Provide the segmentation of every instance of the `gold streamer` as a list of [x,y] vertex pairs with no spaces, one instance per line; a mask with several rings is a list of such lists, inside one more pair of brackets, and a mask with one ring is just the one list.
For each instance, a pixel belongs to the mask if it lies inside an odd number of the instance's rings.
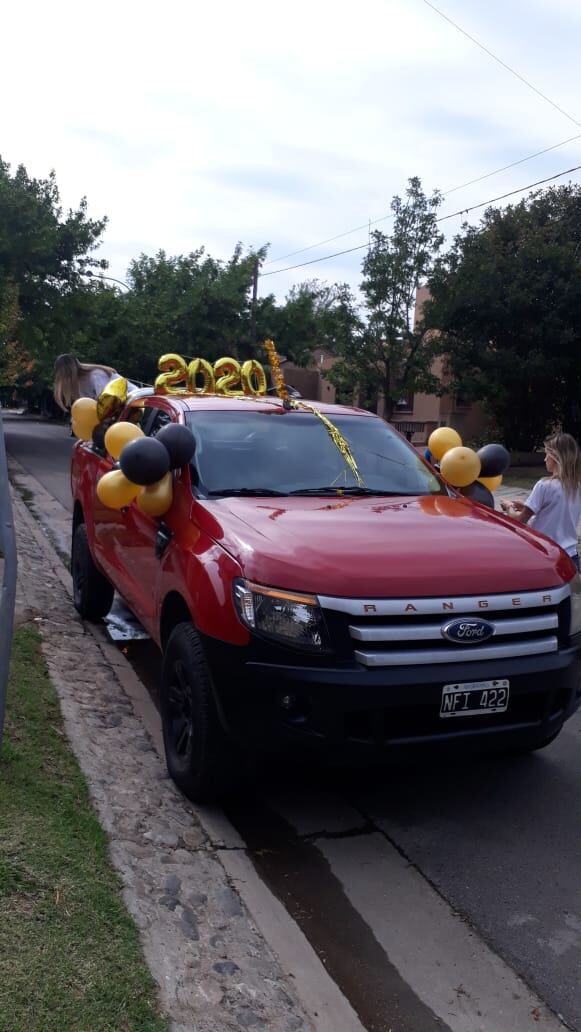
[[264,341],[264,347],[267,353],[269,363],[275,388],[279,397],[288,405],[293,408],[307,410],[314,414],[324,425],[333,443],[343,457],[360,487],[365,486],[348,443],[335,425],[316,408],[305,401],[290,399],[285,384],[276,347],[273,341],[269,339]]
[[364,483],[347,441],[343,436],[335,425],[315,407],[304,401],[291,400],[290,405],[295,409],[303,408],[313,413],[324,425],[334,445],[338,449],[354,476],[359,487],[363,487]]
[[279,358],[274,342],[270,339],[264,341],[264,347],[267,353],[269,363],[272,375],[274,386],[278,395],[284,402],[288,403],[289,397],[284,381]]

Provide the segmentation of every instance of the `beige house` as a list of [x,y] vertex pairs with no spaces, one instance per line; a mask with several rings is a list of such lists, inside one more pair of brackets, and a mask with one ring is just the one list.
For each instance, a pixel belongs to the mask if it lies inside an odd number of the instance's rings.
[[[426,444],[432,431],[440,426],[451,426],[459,432],[463,441],[467,443],[478,438],[486,422],[484,410],[480,403],[467,403],[460,394],[448,393],[440,395],[418,393],[400,400],[391,422],[415,444]],[[423,305],[429,298],[428,287],[421,287],[417,290],[415,309],[415,323],[419,319]],[[435,377],[443,383],[447,382],[443,360],[440,356],[433,364],[432,371]]]
[[295,365],[289,361],[281,360],[282,369],[285,382],[291,386],[295,387],[305,399],[330,403],[334,403],[336,399],[336,389],[325,377],[325,373],[335,362],[336,358],[322,348],[315,348],[310,366],[305,368]]
[[[458,431],[465,443],[477,439],[485,424],[485,413],[480,403],[465,403],[460,394],[450,394],[436,395],[417,393],[399,401],[391,421],[395,427],[417,446],[426,444],[431,432],[439,426],[452,426]],[[334,403],[336,396],[336,389],[325,377],[325,373],[337,359],[323,349],[317,348],[314,353],[311,365],[307,368],[298,367],[289,362],[282,363],[285,381],[296,388],[305,399]],[[427,287],[420,287],[416,295],[415,318],[417,322],[422,307],[429,295]],[[445,382],[444,361],[439,357],[434,363],[432,371],[440,381]],[[377,404],[377,413],[383,415],[384,408],[381,397]]]

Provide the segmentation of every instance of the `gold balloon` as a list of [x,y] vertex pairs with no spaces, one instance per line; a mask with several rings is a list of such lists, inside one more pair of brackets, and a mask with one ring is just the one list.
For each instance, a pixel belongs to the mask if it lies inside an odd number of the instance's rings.
[[432,455],[435,460],[441,460],[448,451],[454,448],[462,446],[462,440],[457,431],[450,427],[441,427],[434,430],[430,436],[428,443],[428,447]]
[[215,389],[217,394],[222,394],[228,397],[238,397],[242,396],[244,392],[240,389],[241,379],[241,368],[239,362],[235,359],[227,356],[217,359],[214,365],[214,372],[216,379]]
[[160,373],[155,380],[155,389],[157,394],[186,394],[189,392],[184,388],[179,388],[174,385],[187,382],[187,372],[188,368],[185,359],[178,355],[173,353],[169,353],[160,357],[158,364],[158,368]]
[[108,383],[97,399],[97,412],[99,422],[113,417],[119,414],[127,402],[128,388],[128,381],[123,377],[118,377]]
[[173,481],[172,474],[170,471],[159,481],[153,485],[142,488],[137,497],[137,507],[144,513],[153,517],[158,517],[163,515],[168,511],[172,504],[173,498]]
[[445,453],[440,465],[441,474],[453,487],[466,487],[477,479],[481,470],[481,462],[479,457],[472,449],[464,447],[455,447]]
[[501,486],[503,479],[503,475],[499,475],[491,477],[479,477],[478,479],[479,483],[483,484],[489,491],[494,492]]
[[97,403],[94,399],[86,398],[79,398],[73,405],[71,409],[72,425],[73,431],[78,438],[82,440],[91,440],[93,431],[100,421],[97,411]]
[[[264,368],[256,359],[251,359],[244,362],[241,369],[241,381],[245,395],[266,395],[268,387],[266,375]],[[256,386],[253,381],[253,377],[256,377]]]
[[127,479],[121,470],[115,470],[105,474],[99,481],[97,485],[97,495],[102,504],[109,508],[120,509],[127,507],[137,496],[141,488]]
[[115,424],[108,429],[104,439],[107,450],[114,459],[119,459],[122,451],[126,444],[135,439],[144,436],[143,431],[134,423],[122,421]]
[[[206,394],[215,392],[215,379],[214,370],[211,364],[206,360],[202,358],[195,358],[188,364],[188,388],[191,393],[198,394]],[[199,373],[203,379],[202,387],[198,387],[197,382],[197,377]]]

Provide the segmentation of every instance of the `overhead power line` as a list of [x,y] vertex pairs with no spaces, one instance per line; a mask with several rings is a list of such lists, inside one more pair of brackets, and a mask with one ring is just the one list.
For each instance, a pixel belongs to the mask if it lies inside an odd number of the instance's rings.
[[[446,197],[455,192],[483,181],[496,175],[534,159],[566,145],[581,139],[581,132],[556,144],[540,150],[487,173],[443,191],[442,196]],[[392,218],[393,214],[389,213],[374,220],[369,220],[358,226],[315,243],[267,261],[265,265],[275,264],[284,260],[320,247],[377,224]]]
[[581,133],[573,136],[557,144],[545,148],[525,157],[516,160],[498,169],[475,178],[460,185],[449,189],[443,192],[443,196],[447,196],[464,188],[474,185],[503,172],[509,170],[537,157],[542,156],[563,146],[581,139]]
[[467,38],[496,62],[561,114],[578,127],[581,128],[581,122],[565,110],[502,59],[494,53],[477,39],[465,30],[431,2],[431,0],[422,0],[425,4]]
[[[571,115],[512,67],[464,29],[429,0],[423,0],[424,3],[500,65],[561,114],[579,128],[581,128],[581,122]],[[464,188],[475,184],[518,165],[526,162],[581,138],[581,133],[559,143],[534,153],[474,179],[458,185],[443,192],[445,196]],[[392,218],[392,214],[388,214],[371,221],[315,243],[269,260],[266,265],[275,264],[284,260],[320,247],[371,226]]]
[[[440,217],[435,221],[439,223],[481,208],[550,182],[581,169],[581,165],[579,165],[522,187],[471,206],[460,209],[452,213]],[[281,269],[273,270],[259,274],[262,278],[304,267],[370,247],[368,240],[365,243],[340,251]]]

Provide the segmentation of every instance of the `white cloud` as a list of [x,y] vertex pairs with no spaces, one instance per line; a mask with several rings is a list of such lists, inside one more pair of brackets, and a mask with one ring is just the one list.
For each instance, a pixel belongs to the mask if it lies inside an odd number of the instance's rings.
[[[420,174],[426,189],[451,187],[574,134],[574,126],[474,46],[420,0],[296,1],[293,5],[254,0],[244,5],[228,0],[212,5],[171,0],[163,5],[126,0],[88,5],[57,0],[13,5],[4,12],[3,82],[10,84],[0,119],[2,157],[42,177],[54,166],[65,203],[73,205],[86,193],[93,215],[110,215],[102,252],[122,279],[129,261],[141,251],[180,253],[204,245],[216,256],[228,257],[238,239],[254,247],[270,240],[272,257],[315,243],[388,212],[392,193],[402,190],[409,175]],[[457,0],[440,0],[444,11],[581,121],[575,74],[580,10],[574,0],[559,0],[549,8],[542,0],[466,5]],[[443,210],[451,212],[581,162],[579,142],[451,196]],[[261,288],[282,292],[303,275],[357,282],[361,253],[262,280]],[[365,230],[297,258],[305,260],[366,241]]]

